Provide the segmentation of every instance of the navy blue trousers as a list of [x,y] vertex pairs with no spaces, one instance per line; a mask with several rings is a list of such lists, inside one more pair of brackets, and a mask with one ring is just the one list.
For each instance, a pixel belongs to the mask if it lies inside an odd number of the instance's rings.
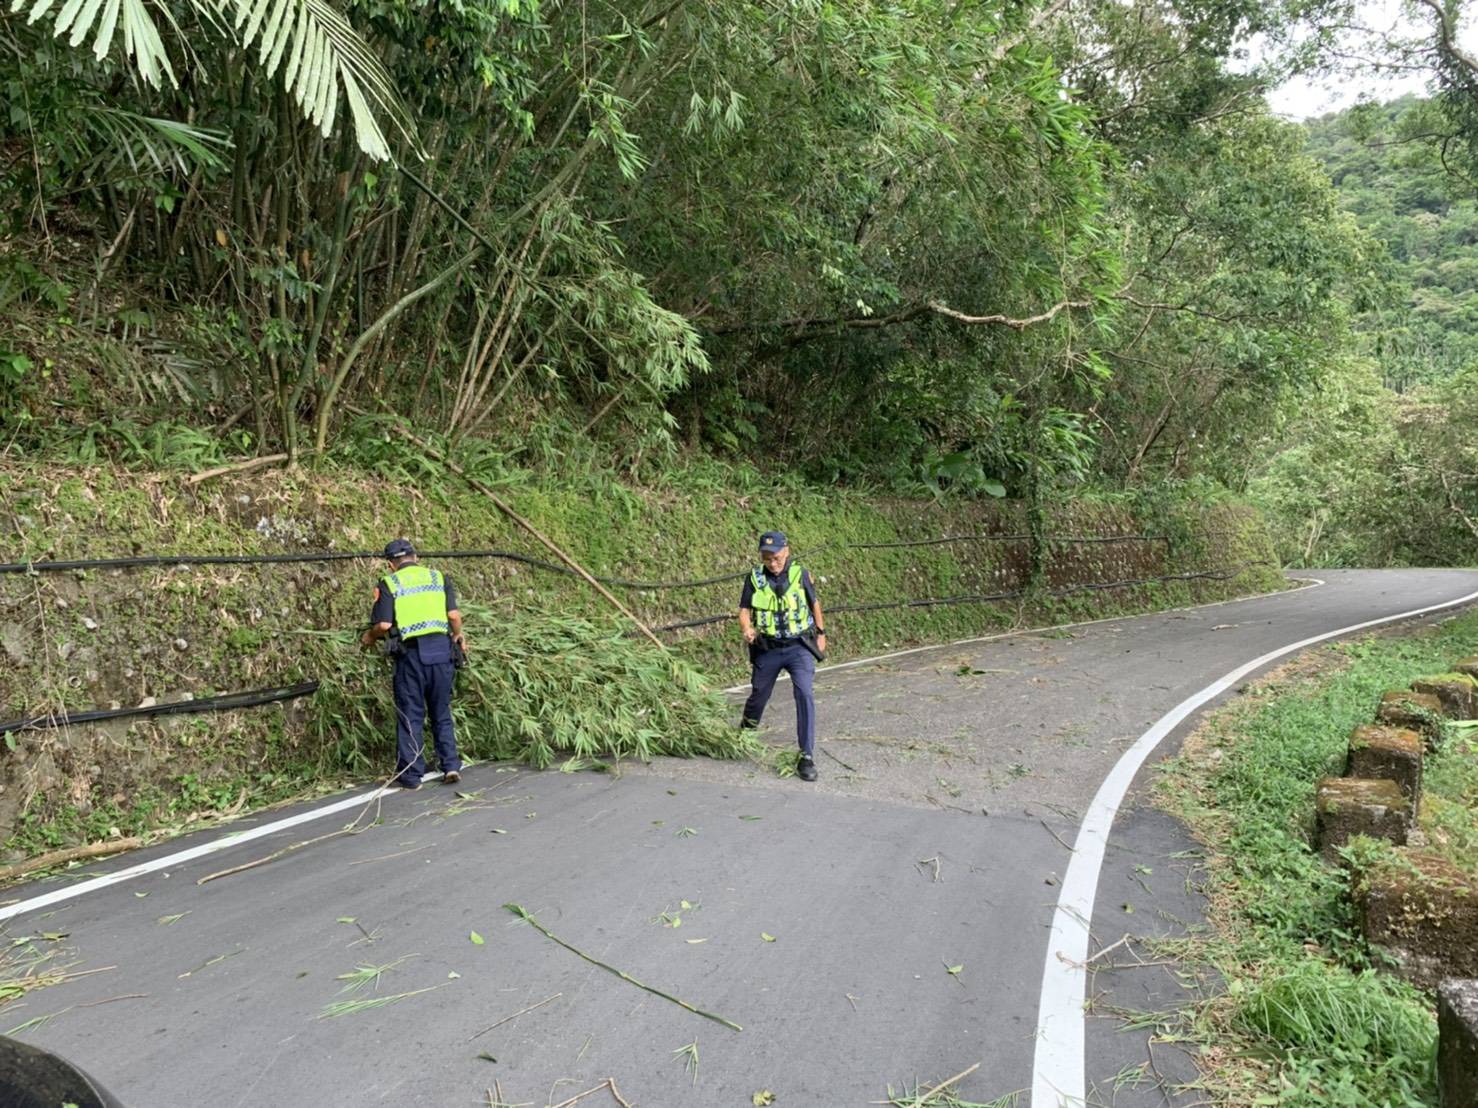
[[816,663],[814,656],[799,642],[758,652],[753,659],[750,694],[743,709],[743,721],[752,726],[760,722],[780,672],[784,671],[790,674],[796,708],[798,745],[802,755],[814,757],[815,717],[813,686]]
[[451,709],[451,699],[455,673],[452,661],[425,663],[413,648],[395,662],[393,689],[396,713],[397,749],[396,767],[398,783],[417,784],[426,771],[423,732],[429,716],[436,754],[443,772],[460,770],[462,763],[457,751]]

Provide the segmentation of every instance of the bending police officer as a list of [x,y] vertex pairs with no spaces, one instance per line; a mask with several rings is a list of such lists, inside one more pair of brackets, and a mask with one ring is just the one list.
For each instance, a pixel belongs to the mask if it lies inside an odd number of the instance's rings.
[[365,649],[388,636],[386,653],[394,659],[393,690],[397,722],[396,774],[392,782],[408,789],[418,788],[426,771],[423,731],[429,715],[437,757],[447,785],[459,781],[462,763],[457,750],[450,707],[454,677],[454,649],[466,650],[461,617],[451,580],[438,571],[419,565],[413,545],[407,539],[394,539],[384,550],[391,572],[377,583],[369,627],[360,641]]
[[744,582],[737,616],[745,642],[749,644],[752,668],[751,691],[743,710],[741,728],[757,728],[781,670],[790,674],[796,708],[798,748],[797,774],[803,781],[817,780],[814,758],[815,722],[813,683],[817,657],[807,639],[815,634],[817,651],[824,652],[826,645],[824,619],[810,573],[792,560],[785,535],[775,530],[761,534],[759,545],[762,565],[754,568]]

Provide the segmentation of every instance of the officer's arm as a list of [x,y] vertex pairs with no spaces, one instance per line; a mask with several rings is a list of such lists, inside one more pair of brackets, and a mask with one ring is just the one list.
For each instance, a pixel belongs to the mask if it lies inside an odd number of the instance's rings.
[[824,640],[826,636],[825,624],[819,599],[813,599],[811,606],[812,615],[814,624],[817,629],[818,640]]
[[388,634],[393,625],[387,621],[371,624],[361,639],[361,644],[366,648],[370,647],[377,641]]
[[465,647],[465,640],[462,628],[462,616],[459,609],[450,609],[447,613],[453,640],[459,642]]
[[756,637],[756,632],[753,625],[751,609],[744,607],[738,609],[738,618],[742,635],[746,643],[752,643]]

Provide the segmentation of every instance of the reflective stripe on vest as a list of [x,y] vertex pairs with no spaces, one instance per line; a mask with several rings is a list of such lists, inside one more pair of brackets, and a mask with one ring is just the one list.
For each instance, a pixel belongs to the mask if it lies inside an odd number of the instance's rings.
[[384,585],[394,599],[394,615],[401,639],[406,640],[431,633],[448,633],[450,629],[447,611],[444,578],[440,572],[417,565],[410,565],[384,579]]
[[812,626],[813,622],[802,583],[803,569],[792,562],[788,572],[787,586],[783,594],[778,594],[771,588],[769,580],[761,566],[752,571],[753,594],[751,605],[759,633],[774,638],[796,638]]

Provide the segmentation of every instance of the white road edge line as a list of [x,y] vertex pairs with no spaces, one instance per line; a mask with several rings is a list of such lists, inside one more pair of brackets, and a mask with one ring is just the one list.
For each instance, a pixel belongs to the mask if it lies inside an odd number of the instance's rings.
[[1312,645],[1380,625],[1468,604],[1478,599],[1478,591],[1462,597],[1337,629],[1284,646],[1251,660],[1185,700],[1161,718],[1119,759],[1096,793],[1076,837],[1052,921],[1043,972],[1033,1065],[1031,1108],[1082,1108],[1086,1105],[1085,1004],[1091,921],[1102,862],[1115,814],[1138,771],[1154,748],[1192,713],[1248,675],[1271,662]]
[[[941,650],[1021,636],[1096,625],[1242,603],[1254,600],[1287,595],[1326,585],[1326,581],[1316,578],[1290,578],[1304,582],[1296,588],[1284,589],[1198,605],[1153,610],[1144,612],[1039,627],[1023,628],[990,635],[967,638],[946,643],[926,645],[840,663],[817,666],[817,676],[854,667],[928,651]],[[721,690],[725,695],[743,692],[751,688],[748,682]],[[789,680],[789,673],[781,673],[780,680]]]
[[[386,785],[365,793],[359,793],[321,807],[244,831],[226,834],[203,844],[87,880],[0,908],[0,923],[19,915],[97,891],[134,878],[178,866],[190,861],[246,843],[368,803],[384,795],[404,791],[400,787]],[[425,774],[423,781],[439,779],[442,775],[438,772]]]

